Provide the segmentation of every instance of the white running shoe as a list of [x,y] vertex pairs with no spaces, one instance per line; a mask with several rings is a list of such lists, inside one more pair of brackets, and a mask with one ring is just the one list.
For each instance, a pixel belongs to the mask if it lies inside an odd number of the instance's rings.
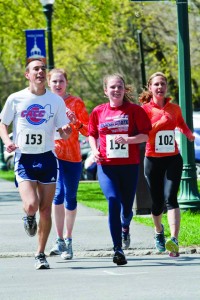
[[73,257],[72,243],[72,239],[65,239],[66,248],[66,252],[65,250],[61,255],[61,258],[65,260],[71,260]]
[[46,259],[46,257],[44,253],[40,253],[36,256],[35,257],[35,266],[36,270],[41,269],[48,269],[50,268],[49,264]]
[[62,253],[63,252],[67,250],[66,245],[64,240],[60,238],[57,238],[56,241],[55,245],[53,247],[50,251],[50,255],[49,253],[50,256],[57,255],[61,255]]

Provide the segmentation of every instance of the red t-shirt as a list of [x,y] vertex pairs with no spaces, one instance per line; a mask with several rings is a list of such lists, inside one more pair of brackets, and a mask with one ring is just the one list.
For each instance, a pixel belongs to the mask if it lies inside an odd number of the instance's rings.
[[[128,102],[124,102],[122,106],[116,107],[111,107],[109,103],[102,104],[96,107],[92,112],[90,116],[88,131],[89,129],[89,135],[95,137],[93,138],[98,139],[99,145],[99,150],[101,155],[104,159],[99,164],[106,165],[113,165],[134,164],[138,164],[140,161],[140,155],[139,144],[131,144],[121,145],[122,148],[119,155],[118,149],[112,151],[111,147],[118,148],[120,144],[114,144],[112,138],[114,135],[123,134],[130,136],[134,136],[141,133],[144,134],[148,134],[151,129],[151,124],[149,119],[144,111],[140,106],[133,103]],[[112,157],[116,155],[118,152],[117,157]],[[124,151],[126,153],[124,156]]]

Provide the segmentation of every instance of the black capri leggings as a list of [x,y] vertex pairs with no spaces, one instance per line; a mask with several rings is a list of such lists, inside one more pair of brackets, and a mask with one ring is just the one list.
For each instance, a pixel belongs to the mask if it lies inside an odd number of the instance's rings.
[[153,157],[144,157],[144,173],[150,192],[152,200],[152,214],[156,216],[160,215],[163,212],[165,203],[166,203],[167,210],[178,208],[179,206],[177,199],[177,196],[180,183],[183,165],[183,161],[181,155],[180,154],[173,156],[161,157],[157,158]]

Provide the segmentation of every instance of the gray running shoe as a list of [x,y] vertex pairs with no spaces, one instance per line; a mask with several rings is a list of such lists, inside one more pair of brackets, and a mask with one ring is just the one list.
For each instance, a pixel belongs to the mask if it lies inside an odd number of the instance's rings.
[[131,242],[130,238],[130,234],[128,233],[129,234],[122,232],[122,247],[125,251],[126,250],[130,247],[130,240]]
[[50,255],[49,253],[50,256],[57,255],[61,255],[62,253],[63,252],[67,250],[66,245],[64,240],[60,238],[57,238],[56,241],[55,245],[53,247],[50,251]]
[[73,257],[72,243],[72,239],[65,239],[66,248],[66,252],[65,250],[61,255],[61,258],[65,260],[71,260]]
[[32,237],[35,236],[35,235],[37,231],[37,226],[36,219],[35,215],[33,216],[27,216],[23,217],[24,225],[25,230],[28,235]]
[[162,232],[158,233],[155,233],[155,245],[156,249],[160,252],[164,252],[166,251],[165,244],[164,228],[163,224],[162,226]]
[[49,269],[50,267],[46,259],[46,257],[44,253],[41,253],[36,256],[35,257],[35,266],[36,270],[41,269]]

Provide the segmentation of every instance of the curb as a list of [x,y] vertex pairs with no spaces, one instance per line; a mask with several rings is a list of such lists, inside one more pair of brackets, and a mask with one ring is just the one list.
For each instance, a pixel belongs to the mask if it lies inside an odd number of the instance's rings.
[[[113,250],[90,250],[86,251],[78,251],[74,253],[74,258],[91,257],[112,257],[113,255]],[[128,250],[124,250],[125,255],[130,256],[139,256],[158,255],[168,255],[167,251],[161,253],[156,251],[155,249],[130,249]],[[34,257],[35,253],[33,252],[9,252],[11,253],[6,252],[2,252],[1,254],[0,252],[0,259],[3,258],[27,257]],[[179,254],[200,254],[200,247],[195,248],[191,247],[187,247],[185,248],[180,248]],[[50,257],[49,254],[48,252],[47,256]],[[55,257],[56,256],[51,256],[51,257]]]

